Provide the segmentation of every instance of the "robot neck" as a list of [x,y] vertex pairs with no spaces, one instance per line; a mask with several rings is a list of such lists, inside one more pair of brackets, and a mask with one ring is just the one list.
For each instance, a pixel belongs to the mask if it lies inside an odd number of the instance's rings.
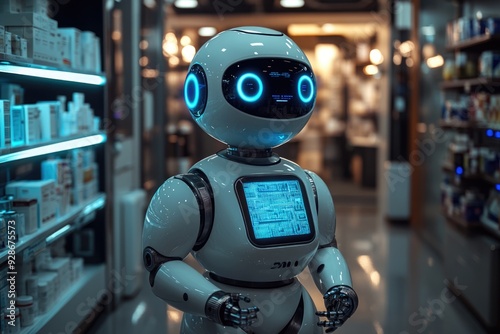
[[271,148],[262,149],[248,148],[241,148],[230,146],[228,148],[219,152],[218,155],[230,160],[242,163],[254,165],[272,165],[280,162],[280,158],[277,154],[273,152]]

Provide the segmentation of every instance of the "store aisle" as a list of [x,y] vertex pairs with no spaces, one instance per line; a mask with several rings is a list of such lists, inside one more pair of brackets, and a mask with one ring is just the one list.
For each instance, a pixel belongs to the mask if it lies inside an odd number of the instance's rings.
[[[403,226],[393,226],[387,223],[378,209],[375,192],[357,188],[353,185],[339,183],[338,187],[344,187],[345,191],[339,192],[335,183],[331,185],[337,211],[337,231],[339,247],[350,266],[355,288],[359,297],[359,307],[354,316],[336,333],[377,334],[387,333],[391,334],[428,333],[480,334],[485,332],[460,302],[445,287],[441,262],[429,248],[411,230]],[[166,306],[162,301],[153,295],[145,279],[145,285],[137,297],[123,303],[114,313],[107,315],[91,330],[91,334],[133,333],[148,334],[179,333],[179,326],[182,315],[176,310]],[[313,285],[312,279],[305,272],[300,278],[312,293],[313,297],[319,308],[323,306],[322,298]]]

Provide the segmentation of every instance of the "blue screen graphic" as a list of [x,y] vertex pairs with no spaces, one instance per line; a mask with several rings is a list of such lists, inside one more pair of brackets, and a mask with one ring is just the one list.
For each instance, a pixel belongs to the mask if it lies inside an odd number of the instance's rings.
[[303,196],[300,185],[298,180],[285,180],[281,181],[266,181],[244,182],[243,187],[253,231],[256,239],[265,239],[303,235],[311,232]]

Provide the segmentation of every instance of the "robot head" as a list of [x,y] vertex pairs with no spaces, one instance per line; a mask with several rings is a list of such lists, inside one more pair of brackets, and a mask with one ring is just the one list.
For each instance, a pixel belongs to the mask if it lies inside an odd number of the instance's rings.
[[192,60],[184,85],[185,102],[193,118],[207,134],[224,143],[237,148],[267,149],[278,146],[292,139],[305,125],[311,116],[316,96],[316,81],[309,62],[302,50],[288,37],[281,32],[261,27],[239,27],[221,32],[203,45]]

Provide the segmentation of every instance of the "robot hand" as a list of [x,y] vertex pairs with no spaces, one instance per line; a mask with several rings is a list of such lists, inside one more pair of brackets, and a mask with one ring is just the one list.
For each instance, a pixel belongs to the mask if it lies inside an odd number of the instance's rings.
[[329,319],[327,320],[318,322],[318,326],[329,327],[326,331],[327,333],[335,331],[339,327],[354,313],[358,305],[358,298],[356,293],[351,287],[345,286],[337,286],[328,290],[324,295],[325,304],[327,311],[316,312],[316,315],[326,317]]
[[219,291],[212,294],[206,303],[205,310],[207,317],[216,322],[225,326],[239,327],[245,330],[245,328],[249,326],[257,320],[257,312],[260,310],[256,307],[240,308],[239,301],[250,302],[250,298],[241,295],[237,293],[226,293],[222,291]]

